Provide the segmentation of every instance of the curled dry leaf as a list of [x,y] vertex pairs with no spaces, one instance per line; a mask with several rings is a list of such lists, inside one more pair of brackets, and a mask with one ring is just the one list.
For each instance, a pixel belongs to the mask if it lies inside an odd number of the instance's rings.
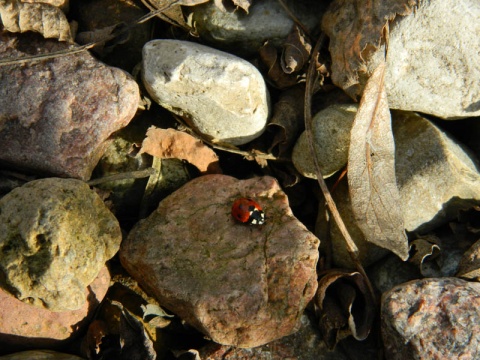
[[263,64],[267,69],[267,77],[269,81],[273,83],[276,87],[280,89],[284,89],[292,86],[298,83],[299,80],[297,74],[288,74],[283,71],[281,64],[281,58],[278,53],[276,48],[271,44],[267,41],[259,50],[260,59]]
[[15,33],[21,33],[31,31],[42,34],[44,38],[55,38],[61,41],[73,42],[69,24],[65,15],[59,8],[45,3],[26,3],[16,0],[0,0],[0,25],[2,25],[4,30]]
[[396,182],[395,169],[395,151],[390,112],[388,106],[384,81],[385,69],[385,63],[382,63],[373,73],[367,83],[352,127],[348,159],[348,181],[352,207],[357,224],[362,231],[366,240],[393,252],[403,260],[408,259],[408,242],[404,228],[402,210],[400,206],[400,196]]
[[281,64],[283,71],[287,74],[291,74],[299,71],[303,69],[308,62],[312,48],[311,44],[303,32],[298,26],[294,26],[294,27],[285,41],[283,45],[283,55],[281,59]]
[[112,300],[112,305],[116,306],[121,310],[120,323],[120,334],[121,354],[119,359],[124,360],[156,360],[156,353],[154,349],[153,343],[143,325],[143,323],[127,310],[121,303]]
[[109,333],[107,324],[103,321],[98,319],[91,322],[88,328],[87,333],[83,340],[82,347],[82,352],[86,355],[88,359],[97,359],[100,354],[101,350],[102,343],[106,337]]
[[163,129],[150,127],[147,132],[147,136],[143,142],[139,153],[147,153],[153,156],[161,158],[175,158],[188,161],[199,169],[201,173],[221,173],[218,158],[214,151],[192,136],[188,134],[172,129]]
[[[437,264],[432,264],[432,261],[439,256],[441,249],[439,245],[440,241],[437,237],[433,235],[429,235],[415,240],[411,242],[410,247],[411,256],[409,260],[412,263],[417,266],[423,276],[427,277],[431,277],[432,273],[432,269],[436,269],[438,267]],[[434,275],[438,275],[436,270]]]
[[326,343],[329,348],[333,349],[338,342],[351,334],[356,340],[364,340],[370,332],[375,315],[375,309],[374,300],[371,296],[364,278],[357,272],[350,272],[339,270],[330,270],[320,279],[317,292],[315,298],[315,307],[320,329]]
[[459,266],[456,276],[472,280],[480,281],[480,240],[476,241],[470,248],[470,249],[466,251],[461,260]]
[[303,111],[304,95],[305,89],[303,85],[299,85],[284,91],[280,94],[279,99],[274,106],[272,118],[267,126],[268,130],[275,133],[269,151],[275,155],[281,157],[288,155],[301,132],[304,128],[303,115]]
[[237,8],[242,8],[247,14],[248,12],[252,2],[251,0],[232,0],[235,6],[237,6]]
[[368,58],[369,54],[380,45],[384,28],[388,22],[394,19],[396,15],[408,15],[417,4],[418,0],[390,0],[373,2],[369,0],[348,1],[344,0],[335,0],[324,15],[322,21],[322,29],[330,39],[329,49],[332,59],[332,79],[334,83],[343,89],[354,99],[362,92],[359,83],[359,73],[366,74],[366,68],[364,60]]
[[[146,6],[151,10],[158,10],[166,7],[167,9],[158,15],[159,18],[175,26],[178,26],[188,31],[190,27],[185,20],[181,7],[182,4],[175,4],[175,2],[170,0],[142,0],[145,6]],[[207,1],[201,1],[197,3],[205,2]],[[198,5],[196,3],[193,5]]]

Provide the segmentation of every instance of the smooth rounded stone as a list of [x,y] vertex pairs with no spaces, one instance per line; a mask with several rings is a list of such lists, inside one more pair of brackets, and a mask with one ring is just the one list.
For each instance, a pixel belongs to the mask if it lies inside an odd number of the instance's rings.
[[[462,0],[453,2],[442,0],[420,2],[411,15],[404,17],[396,17],[390,27],[387,59],[386,86],[390,108],[403,110],[416,111],[434,115],[441,118],[450,119],[480,116],[480,61],[478,61],[478,50],[480,46],[480,3],[476,0]],[[383,45],[372,56],[367,65],[371,72],[384,58],[385,50]],[[465,31],[465,24],[469,24],[468,31]]]
[[143,51],[143,82],[150,96],[163,107],[183,117],[193,127],[208,138],[237,145],[242,145],[260,136],[264,131],[270,110],[268,91],[262,76],[254,66],[246,61],[235,56],[201,45],[185,41],[169,40],[152,40],[145,45]]
[[283,359],[322,360],[344,360],[348,359],[344,352],[338,347],[333,351],[328,349],[318,329],[316,320],[311,316],[303,314],[301,318],[301,325],[298,331],[293,334],[259,347],[245,349],[211,343],[200,349],[199,352],[201,359],[218,360],[228,360],[251,359],[262,360]]
[[[122,245],[120,252],[120,259],[124,267],[149,293],[157,298],[161,305],[175,313],[217,343],[245,348],[259,346],[297,331],[303,310],[314,295],[317,287],[316,272],[319,240],[300,222],[294,217],[288,205],[288,200],[274,178],[264,177],[242,180],[223,175],[206,175],[193,180],[163,200],[156,211],[136,225]],[[237,222],[231,215],[231,207],[235,199],[244,196],[251,197],[261,204],[268,218],[264,225],[248,225]]]
[[[219,8],[215,2],[209,2],[191,8],[193,25],[200,37],[215,46],[232,52],[244,55],[250,55],[256,53],[261,46],[267,41],[275,46],[281,46],[295,25],[292,19],[277,0],[265,0],[259,2],[255,2],[250,6],[248,14],[243,10],[225,11]],[[294,1],[290,0],[285,3],[293,13],[307,29],[312,30],[319,25],[325,6],[322,2],[310,1]]]
[[[350,131],[358,108],[358,104],[340,104],[333,105],[317,113],[312,119],[313,139],[321,172],[324,178],[327,178],[346,166],[348,159],[348,152],[350,140]],[[304,176],[310,178],[316,178],[315,168],[313,159],[311,155],[306,133],[304,131],[297,140],[292,153],[292,161],[296,169]]]
[[[139,100],[139,89],[137,84],[125,71],[106,66],[85,51],[73,55],[0,67],[0,142],[1,146],[0,161],[16,168],[21,168],[36,172],[83,179],[88,179],[92,171],[102,154],[111,134],[128,124],[136,112]],[[32,33],[22,34],[10,34],[2,33],[0,37],[0,58],[18,58],[68,49],[68,44],[54,40],[46,40]]]
[[416,280],[397,286],[382,296],[381,305],[381,328],[385,352],[385,358],[394,360],[413,359],[479,359],[480,337],[480,283],[469,282],[456,278],[427,278],[429,279]]
[[82,358],[74,355],[62,353],[57,352],[48,350],[32,350],[30,351],[25,351],[3,356],[0,356],[0,360],[82,360]]
[[119,248],[121,240],[121,231],[117,220],[104,204],[100,197],[82,181],[73,179],[48,178],[33,181],[11,191],[0,200],[0,278],[0,286],[23,302],[54,311],[76,310],[82,307],[86,300],[85,289],[95,278],[107,260],[113,257]]
[[[393,112],[392,117],[392,124],[395,142],[395,166],[397,182],[399,189],[405,229],[409,231],[426,232],[456,217],[459,210],[467,209],[476,204],[480,204],[480,175],[473,160],[467,152],[455,142],[445,133],[428,120],[416,114],[407,112]],[[332,195],[347,226],[356,244],[361,250],[360,259],[367,265],[379,259],[381,253],[376,246],[365,241],[361,232],[355,222],[351,208],[347,186],[339,186]],[[335,250],[334,261],[338,266],[353,267],[346,249],[343,238],[336,224],[332,223],[331,234],[333,246]],[[324,236],[325,223],[323,205],[321,204],[315,232],[321,237]]]
[[0,290],[0,350],[17,351],[29,348],[54,348],[65,345],[83,332],[88,325],[97,307],[101,302],[106,294],[110,284],[110,275],[107,268],[103,267],[96,278],[84,291],[87,301],[80,309],[71,311],[54,312],[22,302],[1,289]]

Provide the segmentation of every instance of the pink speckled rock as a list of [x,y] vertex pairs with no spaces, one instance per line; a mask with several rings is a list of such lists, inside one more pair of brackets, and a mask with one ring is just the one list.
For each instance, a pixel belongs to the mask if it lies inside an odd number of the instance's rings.
[[413,359],[480,359],[480,283],[466,281],[456,278],[427,278],[429,279],[415,280],[402,284],[383,294],[381,311],[382,333],[385,349],[385,358],[394,360]]
[[[127,125],[133,117],[137,109],[139,97],[138,84],[125,71],[107,66],[97,60],[87,52],[51,59],[4,66],[0,66],[0,162],[34,171],[61,176],[88,179],[94,167],[103,153],[107,140],[111,134]],[[36,34],[10,34],[2,33],[0,37],[0,59],[15,59],[30,55],[46,53],[68,49],[68,45],[54,40],[46,40]]]
[[27,304],[17,299],[0,289],[0,349],[13,351],[31,348],[52,348],[63,344],[73,338],[87,326],[89,319],[97,307],[104,297],[108,289],[110,281],[110,274],[105,266],[100,272],[95,280],[86,289],[87,301],[83,307],[74,311],[54,312]]
[[[120,257],[123,265],[162,305],[174,312],[218,343],[243,347],[259,346],[292,333],[297,329],[302,312],[317,290],[316,270],[319,240],[294,217],[288,205],[288,200],[275,179],[268,177],[240,180],[224,175],[208,175],[193,180],[162,201],[154,213],[135,227],[121,246]],[[267,217],[266,224],[259,226],[238,223],[231,215],[231,206],[235,199],[242,196],[252,197],[262,205]]]

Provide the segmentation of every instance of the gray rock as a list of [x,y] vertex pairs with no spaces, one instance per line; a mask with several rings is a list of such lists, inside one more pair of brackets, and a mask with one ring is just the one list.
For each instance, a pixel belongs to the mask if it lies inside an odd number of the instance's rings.
[[107,260],[114,256],[120,246],[121,232],[117,221],[97,195],[82,180],[50,178],[30,182],[19,188],[14,189],[0,200],[0,286],[22,301],[54,311],[75,310],[83,306],[86,300],[85,289],[95,278]]
[[[475,160],[451,138],[428,120],[416,114],[407,112],[393,112],[392,123],[396,148],[395,151],[397,184],[399,188],[405,228],[409,231],[426,232],[454,218],[460,209],[465,209],[480,203],[480,174]],[[364,240],[361,232],[356,225],[351,210],[347,186],[339,186],[333,195],[343,219],[345,220],[357,245],[363,249],[361,257],[365,265],[379,259],[383,252],[379,252],[377,247]],[[352,266],[341,235],[336,225],[332,224],[331,234],[336,254],[334,256],[335,263],[340,266]],[[325,220],[323,206],[319,212],[316,234],[324,237]],[[331,122],[336,128],[330,132],[350,133],[348,122]],[[322,158],[328,149],[317,155]],[[323,142],[323,138],[317,140]]]
[[413,359],[479,359],[480,352],[480,284],[466,281],[456,278],[431,278],[427,279],[416,280],[397,286],[382,296],[381,305],[381,327],[386,359],[394,360]]
[[[350,140],[350,131],[358,108],[358,104],[340,104],[333,105],[317,113],[312,120],[314,142],[321,172],[324,178],[328,178],[345,166],[348,160],[348,151]],[[303,176],[311,178],[316,178],[314,163],[307,140],[306,132],[303,132],[298,139],[294,147],[292,154],[292,161],[295,167]]]
[[[480,3],[476,0],[462,0],[453,2],[444,1],[422,1],[411,15],[404,17],[396,17],[390,28],[387,62],[386,87],[390,109],[417,111],[448,119],[471,117],[480,115],[480,66],[478,51],[480,44]],[[385,50],[382,45],[367,63],[369,71],[373,70],[384,56]],[[469,24],[467,32],[465,29],[465,24]]]
[[254,66],[240,58],[205,46],[185,41],[167,40],[155,40],[147,43],[143,50],[143,82],[151,97],[162,106],[183,117],[189,124],[207,137],[236,145],[244,144],[260,136],[264,131],[270,110],[268,92],[262,76]]
[[[273,178],[265,177],[241,181],[226,175],[207,175],[193,180],[162,201],[157,210],[146,219],[137,224],[123,243],[120,252],[120,260],[129,273],[152,295],[164,306],[220,344],[247,347],[259,346],[292,333],[297,329],[302,312],[315,293],[317,285],[316,272],[319,240],[311,233],[292,215],[287,198]],[[239,223],[231,216],[231,206],[235,199],[242,196],[252,197],[262,205],[268,219],[264,225],[258,226]]]
[[[244,55],[254,54],[267,40],[275,46],[281,46],[283,42],[290,32],[295,23],[277,0],[264,0],[252,4],[247,15],[243,10],[229,11],[222,10],[213,1],[192,8],[193,25],[201,37],[216,47]],[[286,4],[296,17],[311,31],[319,24],[325,6],[322,2],[310,1],[294,1],[288,0]]]
[[[10,164],[16,167],[54,175],[87,179],[101,156],[110,135],[129,123],[137,109],[139,98],[138,86],[129,75],[121,70],[109,67],[97,60],[86,51],[72,55],[0,67],[0,161]],[[9,34],[3,33],[0,37],[0,59],[16,58],[68,49],[68,45],[54,40],[46,40],[36,34]]]

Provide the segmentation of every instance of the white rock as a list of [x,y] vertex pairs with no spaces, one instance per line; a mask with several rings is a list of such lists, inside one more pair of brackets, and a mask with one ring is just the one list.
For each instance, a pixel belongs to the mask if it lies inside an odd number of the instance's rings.
[[[460,146],[456,142],[427,119],[413,113],[403,112],[393,112],[392,123],[396,147],[395,152],[395,166],[403,213],[404,225],[407,231],[426,232],[454,218],[460,209],[466,209],[476,204],[480,204],[480,174],[474,159]],[[339,186],[333,194],[339,211],[360,251],[360,259],[365,266],[382,257],[384,252],[372,244],[366,243],[361,232],[356,225],[351,209],[347,186]],[[334,261],[337,266],[351,267],[352,265],[344,245],[344,240],[334,222],[330,232],[334,250]],[[319,238],[325,238],[324,221],[319,217],[325,212],[320,209],[316,233]],[[348,123],[339,122],[336,131],[349,133]]]
[[[480,116],[480,61],[478,49],[480,49],[480,2],[476,0],[461,0],[457,1],[435,0],[436,1],[422,1],[413,14],[405,17],[397,17],[390,28],[389,46],[387,59],[388,67],[386,78],[386,85],[390,108],[427,113],[446,119]],[[372,57],[368,64],[369,72],[373,70],[384,55],[383,46]]]
[[246,61],[235,56],[201,45],[185,41],[169,40],[155,40],[147,43],[143,50],[143,82],[151,97],[162,106],[183,117],[190,125],[209,138],[237,145],[244,144],[260,136],[263,132],[270,112],[269,97],[264,80],[256,68]]
[[[294,23],[278,0],[264,0],[253,3],[247,15],[242,9],[232,12],[220,10],[213,1],[191,8],[193,12],[193,25],[201,37],[215,46],[235,53],[239,53],[243,55],[254,54],[267,40],[275,46],[281,46],[283,41],[289,35]],[[320,2],[313,1],[309,2],[303,1],[286,1],[288,7],[295,15],[308,29],[312,30],[319,24],[325,5]]]

